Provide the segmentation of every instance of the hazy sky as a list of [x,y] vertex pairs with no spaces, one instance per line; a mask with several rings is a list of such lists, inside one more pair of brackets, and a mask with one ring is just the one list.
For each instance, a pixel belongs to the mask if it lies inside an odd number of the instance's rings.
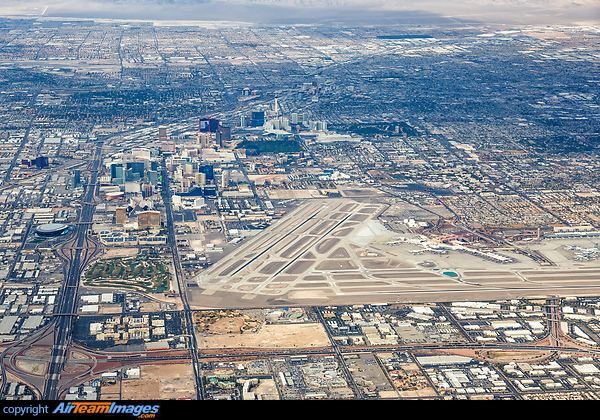
[[56,17],[160,20],[211,20],[274,23],[354,23],[384,24],[389,23],[434,25],[459,21],[516,24],[600,24],[600,0],[406,0],[57,0],[53,1],[31,0],[1,0],[0,5],[0,15],[5,16],[15,15]]

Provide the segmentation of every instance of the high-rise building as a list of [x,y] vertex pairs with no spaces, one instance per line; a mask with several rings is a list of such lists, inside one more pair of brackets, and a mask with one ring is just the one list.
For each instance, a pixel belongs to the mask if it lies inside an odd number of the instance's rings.
[[80,171],[79,169],[75,169],[73,172],[72,184],[72,188],[76,188],[81,184]]
[[126,208],[124,207],[118,207],[116,210],[116,223],[119,224],[123,225],[126,224]]
[[140,180],[141,178],[139,174],[139,173],[134,171],[133,168],[130,168],[125,171],[124,178],[125,183],[132,182],[136,182]]
[[151,157],[151,152],[149,148],[139,147],[131,149],[131,153],[134,158],[138,157],[144,159],[150,159]]
[[327,122],[325,121],[317,121],[316,124],[316,129],[319,131],[327,131]]
[[253,127],[261,127],[264,125],[265,121],[265,113],[262,111],[253,111],[251,115],[251,124],[249,124]]
[[143,198],[147,198],[152,196],[153,192],[153,186],[150,184],[144,184],[143,188],[142,189],[142,194]]
[[221,125],[219,125],[216,132],[216,143],[220,148],[224,147],[226,142],[229,142],[231,139],[231,129],[232,128]]
[[118,166],[116,169],[115,173],[116,173],[115,179],[117,179],[120,183],[124,182],[125,178],[125,171],[123,167],[122,166]]
[[216,145],[220,148],[222,148],[224,143],[223,144],[222,135],[221,131],[217,131],[215,137],[215,141]]
[[197,141],[201,148],[204,149],[209,147],[210,145],[210,134],[206,132],[202,132],[198,133],[198,139]]
[[140,178],[140,179],[144,177],[145,166],[144,162],[127,162],[126,165],[127,170],[132,169],[133,172],[138,174]]
[[214,185],[207,185],[203,187],[203,194],[206,198],[206,196],[211,197],[216,197],[217,195],[216,186]]
[[[122,174],[123,173],[122,168],[123,167],[121,163],[116,163],[118,164],[112,164],[110,165],[111,179],[117,178],[121,178],[123,177]],[[122,169],[119,172],[118,171],[117,173],[118,169]]]
[[199,186],[202,186],[206,184],[206,174],[201,172],[195,174],[195,184]]
[[229,185],[230,177],[230,172],[227,170],[223,170],[221,176],[221,188],[225,188]]
[[158,171],[154,170],[152,170],[147,172],[148,178],[148,183],[153,186],[158,186],[159,182],[160,182],[159,178],[159,174]]
[[205,174],[206,176],[206,180],[210,180],[214,179],[214,175],[213,166],[211,165],[200,165],[198,169],[198,171]]
[[173,141],[163,140],[165,141],[161,141],[161,152],[166,153],[173,153],[176,151],[175,142]]
[[49,161],[48,157],[42,156],[35,158],[34,161],[36,166],[41,169],[49,166]]
[[137,214],[138,228],[161,228],[161,213],[158,211],[145,211]]
[[219,126],[219,121],[218,119],[210,118],[203,118],[201,119],[200,120],[199,131],[202,132],[207,132],[212,133],[216,132]]
[[166,141],[167,139],[167,127],[165,126],[160,126],[159,129],[159,140],[162,141]]
[[203,207],[205,204],[205,200],[203,197],[199,197],[199,198],[194,199],[194,208],[198,208],[196,209]]

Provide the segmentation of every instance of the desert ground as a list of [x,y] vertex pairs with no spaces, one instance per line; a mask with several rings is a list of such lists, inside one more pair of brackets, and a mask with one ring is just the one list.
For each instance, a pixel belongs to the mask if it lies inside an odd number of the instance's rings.
[[102,387],[102,399],[108,399],[133,400],[163,400],[189,398],[196,399],[195,384],[195,380],[191,363],[182,363],[178,364],[166,364],[140,365],[140,379],[127,379],[114,385]]
[[264,325],[256,332],[246,332],[242,334],[213,334],[198,337],[198,349],[239,347],[250,348],[292,348],[315,347],[323,347],[331,345],[322,324],[312,323],[303,323],[301,324],[276,324]]

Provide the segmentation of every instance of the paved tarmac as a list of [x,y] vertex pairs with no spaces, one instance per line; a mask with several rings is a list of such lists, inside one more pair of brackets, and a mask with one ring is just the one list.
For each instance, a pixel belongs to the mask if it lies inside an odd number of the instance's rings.
[[310,200],[259,234],[242,242],[236,249],[193,279],[189,279],[187,291],[190,305],[195,308],[232,308],[304,305],[341,305],[367,303],[391,303],[512,299],[525,297],[544,298],[551,294],[566,296],[600,295],[600,263],[577,264],[568,257],[568,253],[555,251],[564,248],[565,242],[545,242],[537,245],[541,250],[565,257],[557,266],[543,267],[521,255],[502,252],[507,256],[514,257],[517,261],[511,264],[501,264],[457,251],[450,251],[446,254],[415,253],[416,245],[409,243],[389,243],[399,235],[389,230],[376,218],[388,206],[363,199],[340,198],[336,199]]

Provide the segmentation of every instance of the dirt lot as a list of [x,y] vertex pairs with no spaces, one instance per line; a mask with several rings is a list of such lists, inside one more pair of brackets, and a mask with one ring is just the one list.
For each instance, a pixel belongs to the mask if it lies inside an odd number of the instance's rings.
[[195,399],[196,395],[195,388],[195,381],[191,363],[177,364],[141,365],[141,370],[140,379],[130,379],[122,381],[122,392],[121,399],[126,400],[162,400],[184,398],[190,398]]
[[198,337],[198,348],[251,347],[291,348],[316,347],[330,346],[330,344],[323,326],[320,324],[304,323],[302,324],[279,324],[264,325],[255,333],[247,332],[240,334],[230,334],[202,336]]
[[259,385],[252,391],[263,400],[278,400],[279,398],[276,387],[274,379],[261,379]]
[[116,248],[109,248],[105,249],[102,258],[126,257],[130,256],[134,256],[138,254],[138,249],[136,248],[118,248],[114,247]]

